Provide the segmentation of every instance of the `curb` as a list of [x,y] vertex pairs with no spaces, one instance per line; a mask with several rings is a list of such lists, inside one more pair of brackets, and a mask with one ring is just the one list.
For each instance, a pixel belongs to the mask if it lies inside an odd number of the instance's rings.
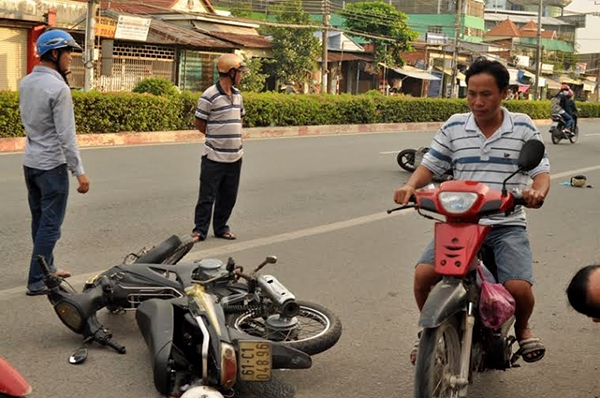
[[[440,128],[444,122],[428,122],[424,123],[393,123],[345,125],[300,126],[243,128],[244,139],[263,139],[293,137],[303,137],[375,133],[387,133],[427,131],[434,131]],[[101,134],[86,134],[76,135],[79,147],[101,147],[171,143],[204,142],[203,136],[196,130],[181,130],[179,131],[144,132],[105,133]],[[0,152],[24,152],[26,137],[0,138]],[[536,125],[541,126],[549,125],[551,121],[548,119],[534,120]],[[588,121],[600,121],[595,119],[584,119]]]

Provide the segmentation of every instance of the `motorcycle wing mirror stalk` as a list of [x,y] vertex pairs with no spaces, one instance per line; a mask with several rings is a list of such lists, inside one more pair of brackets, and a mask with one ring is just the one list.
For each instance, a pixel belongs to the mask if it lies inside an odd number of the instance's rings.
[[273,255],[268,255],[265,260],[253,271],[253,275],[255,274],[262,269],[265,265],[270,264],[275,264],[277,261],[277,257]]
[[544,143],[538,140],[532,139],[525,142],[520,152],[519,157],[517,162],[518,166],[518,170],[507,177],[503,183],[502,195],[505,196],[508,194],[506,187],[506,183],[515,175],[520,172],[532,170],[539,165],[543,158],[545,153],[545,147]]

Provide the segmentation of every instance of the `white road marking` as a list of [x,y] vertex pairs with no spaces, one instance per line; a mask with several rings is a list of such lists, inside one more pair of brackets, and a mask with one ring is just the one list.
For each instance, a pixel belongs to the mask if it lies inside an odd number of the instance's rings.
[[[413,209],[406,209],[389,215],[384,211],[373,214],[337,222],[280,234],[246,241],[242,241],[213,248],[195,251],[190,252],[186,257],[191,258],[200,258],[215,257],[227,254],[293,240],[336,231],[342,229],[354,227],[386,219],[397,216],[403,216],[413,212]],[[555,180],[590,171],[600,170],[600,165],[571,170],[551,175],[551,180]],[[0,301],[11,298],[16,294],[20,295],[24,294],[25,287],[22,286],[3,290],[0,290]],[[89,278],[103,271],[96,271],[91,273],[75,276],[67,280],[71,283],[76,284],[83,283]],[[390,199],[392,195],[392,191],[390,191]]]

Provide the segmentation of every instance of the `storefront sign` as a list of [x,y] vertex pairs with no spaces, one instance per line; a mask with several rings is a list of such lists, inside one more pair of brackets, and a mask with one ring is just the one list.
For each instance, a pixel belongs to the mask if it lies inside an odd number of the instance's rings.
[[114,38],[117,25],[117,20],[105,17],[101,17],[96,20],[94,27],[94,34],[97,36],[112,38]]
[[119,39],[146,41],[152,19],[120,15],[119,17],[114,38]]

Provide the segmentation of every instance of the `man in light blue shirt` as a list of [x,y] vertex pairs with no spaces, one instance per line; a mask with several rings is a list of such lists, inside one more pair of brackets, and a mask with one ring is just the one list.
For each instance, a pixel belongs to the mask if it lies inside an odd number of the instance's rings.
[[61,234],[60,230],[65,215],[69,190],[68,169],[75,175],[79,183],[78,192],[85,194],[89,189],[89,181],[83,167],[76,141],[75,122],[71,93],[66,78],[70,70],[72,58],[71,53],[74,48],[81,49],[69,33],[59,30],[52,30],[42,34],[37,41],[37,52],[41,59],[41,64],[22,80],[19,87],[19,99],[21,119],[27,136],[25,154],[23,158],[24,171],[32,220],[33,253],[31,258],[26,295],[38,295],[47,293],[44,283],[44,275],[38,261],[40,255],[46,259],[51,271],[62,277],[69,277],[70,273],[63,270],[57,270],[54,264],[53,250]]

